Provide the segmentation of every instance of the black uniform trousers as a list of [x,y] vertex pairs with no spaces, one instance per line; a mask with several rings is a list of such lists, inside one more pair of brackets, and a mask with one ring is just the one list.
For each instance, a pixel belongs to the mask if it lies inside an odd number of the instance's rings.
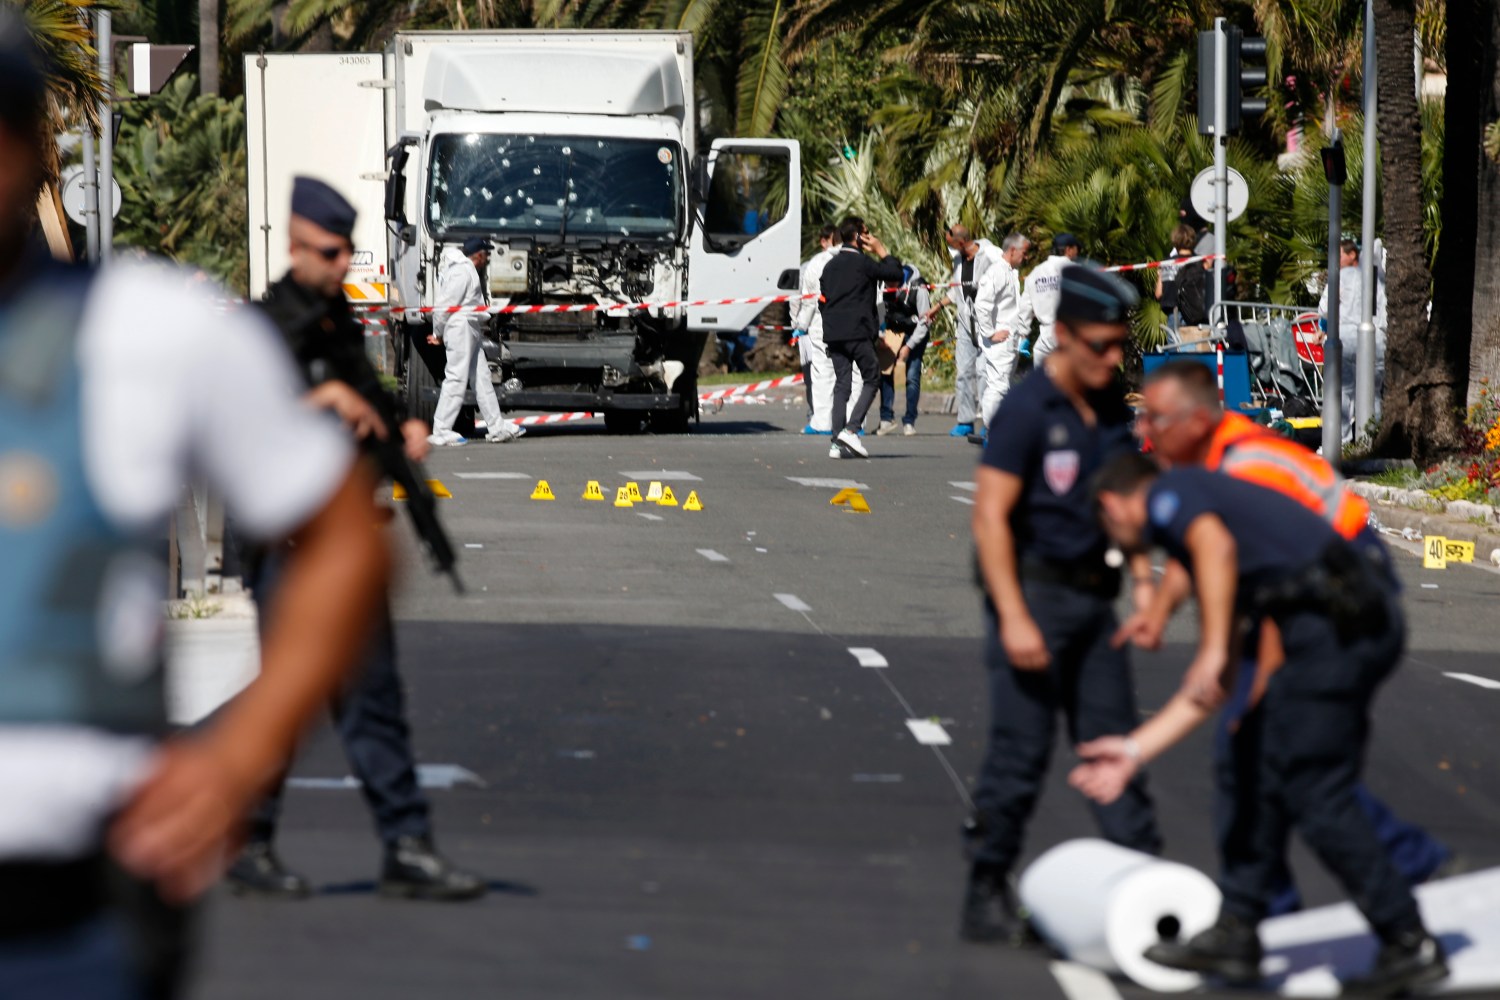
[[[878,392],[880,381],[879,365],[873,341],[865,340],[848,341],[827,341],[826,346],[835,371],[832,422],[832,434],[836,436],[847,427],[855,434],[859,431]],[[852,392],[853,374],[856,367],[862,381],[856,404],[852,412],[847,408]]]
[[1285,648],[1285,665],[1271,678],[1260,705],[1244,717],[1234,742],[1238,815],[1247,821],[1240,835],[1222,838],[1223,868],[1220,878],[1224,911],[1251,922],[1264,919],[1272,900],[1278,871],[1284,867],[1289,834],[1294,828],[1337,879],[1377,933],[1384,938],[1419,925],[1420,915],[1409,884],[1393,864],[1357,794],[1369,730],[1369,709],[1377,688],[1395,668],[1404,645],[1405,628],[1397,594],[1387,592],[1385,622],[1367,616],[1358,635],[1345,641],[1326,615],[1308,610],[1276,615]]
[[[331,715],[351,768],[372,813],[379,836],[387,844],[402,836],[430,837],[429,806],[418,785],[402,683],[397,671],[394,632],[388,603],[383,601],[368,645],[346,686],[330,705]],[[251,840],[272,840],[280,814],[286,776],[284,772],[250,817],[248,834]],[[285,549],[271,552],[250,582],[263,626],[283,569]]]
[[[974,825],[967,831],[968,852],[974,863],[1009,872],[1021,852],[1025,826],[1040,795],[1055,741],[1058,714],[1064,717],[1071,742],[1131,732],[1138,722],[1131,670],[1126,652],[1109,644],[1118,626],[1111,597],[1061,584],[1022,580],[1027,605],[1043,635],[1052,661],[1044,671],[1029,671],[1012,668],[999,639],[997,610],[986,600],[986,664],[990,681],[991,719],[988,742],[974,796],[976,812]],[[1137,775],[1120,798],[1108,805],[1089,804],[1103,836],[1111,842],[1151,854],[1160,854],[1162,845],[1144,775]]]

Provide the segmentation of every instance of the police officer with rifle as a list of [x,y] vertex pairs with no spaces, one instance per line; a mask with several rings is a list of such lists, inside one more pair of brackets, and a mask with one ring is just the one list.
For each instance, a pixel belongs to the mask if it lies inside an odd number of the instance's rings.
[[[353,207],[329,185],[305,176],[294,180],[290,226],[291,270],[270,288],[261,306],[284,336],[308,384],[308,402],[335,412],[362,442],[385,474],[405,489],[409,513],[438,570],[449,573],[460,590],[452,547],[436,518],[434,501],[418,463],[428,454],[427,428],[420,420],[401,420],[396,400],[384,390],[364,351],[363,334],[343,295],[342,284],[352,257]],[[486,892],[483,880],[450,864],[433,846],[427,801],[418,786],[401,682],[396,667],[394,636],[388,601],[383,603],[372,640],[356,677],[332,705],[333,718],[386,850],[379,891],[384,896],[446,900],[474,899]],[[280,784],[250,817],[248,842],[227,876],[232,889],[241,894],[301,899],[310,893],[308,880],[284,868],[272,845],[280,804]],[[264,617],[286,550],[282,547],[254,554],[246,578]]]

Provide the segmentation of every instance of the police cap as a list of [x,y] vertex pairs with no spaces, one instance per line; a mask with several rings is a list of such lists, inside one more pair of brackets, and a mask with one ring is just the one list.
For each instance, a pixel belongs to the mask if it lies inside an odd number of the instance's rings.
[[294,177],[291,205],[291,213],[310,222],[329,232],[347,239],[351,238],[356,216],[355,208],[330,185],[316,179],[304,176]]
[[493,244],[483,237],[469,237],[462,242],[462,251],[465,256],[472,256],[482,250],[493,250]]
[[42,55],[20,15],[8,5],[0,5],[0,124],[29,138],[35,136],[44,114],[46,87]]
[[1052,244],[1055,253],[1059,254],[1063,253],[1066,249],[1072,247],[1081,249],[1081,244],[1073,234],[1065,232],[1056,233],[1053,239]]
[[1129,312],[1139,304],[1139,296],[1131,287],[1119,278],[1091,264],[1072,263],[1064,267],[1060,274],[1060,296],[1056,314],[1058,318],[1097,323],[1126,323]]

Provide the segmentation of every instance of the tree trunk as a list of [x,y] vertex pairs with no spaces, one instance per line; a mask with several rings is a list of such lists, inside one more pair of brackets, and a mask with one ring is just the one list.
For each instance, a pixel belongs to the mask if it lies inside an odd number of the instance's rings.
[[218,95],[220,89],[219,68],[219,43],[220,31],[219,0],[198,0],[199,35],[199,72],[200,92],[204,95]]
[[[1481,151],[1476,151],[1477,180],[1476,209],[1477,231],[1474,247],[1474,283],[1472,305],[1473,325],[1470,398],[1477,396],[1480,378],[1488,379],[1490,385],[1500,384],[1500,166]],[[1468,89],[1456,89],[1451,56],[1449,86],[1450,103],[1460,103],[1464,93],[1477,95],[1474,129],[1481,130],[1500,116],[1500,18],[1500,3],[1495,0],[1470,0],[1475,20],[1471,24],[1476,72]],[[1449,39],[1456,37],[1450,12]],[[1450,7],[1462,0],[1451,0]]]
[[1432,282],[1423,245],[1423,202],[1421,178],[1421,125],[1414,59],[1414,0],[1375,0],[1380,142],[1385,246],[1388,251],[1387,288],[1387,353],[1383,424],[1376,445],[1384,453],[1408,454],[1420,462],[1456,450],[1460,443],[1461,418],[1467,387],[1466,363],[1460,365],[1438,322],[1428,321],[1427,304]]

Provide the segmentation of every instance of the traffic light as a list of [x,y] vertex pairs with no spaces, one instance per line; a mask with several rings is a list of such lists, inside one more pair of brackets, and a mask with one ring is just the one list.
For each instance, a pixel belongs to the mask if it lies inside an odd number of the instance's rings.
[[1245,36],[1239,27],[1225,26],[1227,62],[1222,69],[1217,65],[1216,31],[1200,32],[1198,38],[1198,114],[1200,134],[1214,134],[1215,99],[1221,85],[1227,89],[1225,134],[1237,132],[1245,120],[1257,118],[1267,111],[1267,101],[1256,93],[1266,86],[1268,76],[1264,60],[1266,53],[1265,38]]

